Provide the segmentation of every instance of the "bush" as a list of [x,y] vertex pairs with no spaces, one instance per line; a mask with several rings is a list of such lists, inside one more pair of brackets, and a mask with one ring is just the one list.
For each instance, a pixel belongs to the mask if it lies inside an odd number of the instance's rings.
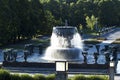
[[89,79],[92,80],[108,80],[108,77],[104,76],[89,76]]
[[90,76],[90,79],[93,80],[104,80],[100,78],[101,77],[95,76]]
[[21,80],[33,80],[32,76],[31,76],[27,74],[23,74],[19,77],[21,77]]
[[55,80],[55,75],[53,74],[51,74],[47,76],[46,79],[47,80]]
[[[18,74],[10,74],[9,71],[4,70],[0,69],[0,80],[55,80],[55,75],[53,74],[51,74],[47,76],[45,76],[41,74],[36,74],[32,77],[31,75],[25,74],[20,75]],[[73,77],[71,77],[70,76],[68,80],[109,80],[109,77],[107,76],[99,76],[101,75],[97,76],[96,75],[92,76],[87,76],[81,75],[77,75]]]
[[9,71],[4,70],[0,69],[0,80],[10,80],[10,75]]
[[86,77],[82,75],[78,75],[74,76],[71,80],[86,80]]
[[10,75],[11,79],[9,80],[21,80],[21,78],[19,74],[12,74]]
[[108,80],[110,79],[106,76],[94,76],[96,75],[92,76],[85,76],[81,75],[77,75],[73,77],[72,76],[71,80]]
[[68,78],[68,80],[71,80],[71,78]]
[[46,77],[44,75],[40,74],[35,74],[34,76],[34,80],[46,80]]

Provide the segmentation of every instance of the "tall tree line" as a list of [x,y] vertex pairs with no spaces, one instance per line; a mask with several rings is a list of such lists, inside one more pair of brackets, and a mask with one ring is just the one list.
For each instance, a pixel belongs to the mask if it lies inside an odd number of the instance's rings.
[[102,27],[105,26],[120,26],[120,1],[118,0],[0,0],[0,45],[11,43],[13,43],[22,39],[29,39],[33,37],[34,36],[41,34],[51,34],[52,28],[53,26],[60,25],[64,25],[65,21],[66,20],[67,20],[69,25],[73,26],[77,26],[82,25],[84,29],[85,27],[86,29],[87,23],[86,18],[94,16],[97,20],[98,26]]
[[39,0],[0,0],[0,45],[2,45],[10,43],[16,43],[14,42],[19,41],[25,39],[29,39],[39,34],[44,34],[48,33],[49,35],[51,27],[49,26],[53,26],[55,24],[55,20],[53,15],[52,15],[50,11],[44,10],[43,5]]
[[104,26],[105,25],[112,26],[116,25],[120,25],[120,1],[118,0],[46,0],[44,1],[45,9],[46,9],[50,11],[51,11],[55,18],[56,19],[60,20],[61,19],[63,23],[66,18],[69,22],[69,25],[73,25],[76,26],[80,24],[84,25],[85,27],[86,25],[86,21],[85,19],[87,16],[90,17],[93,15],[97,18],[98,18],[98,20],[99,24]]

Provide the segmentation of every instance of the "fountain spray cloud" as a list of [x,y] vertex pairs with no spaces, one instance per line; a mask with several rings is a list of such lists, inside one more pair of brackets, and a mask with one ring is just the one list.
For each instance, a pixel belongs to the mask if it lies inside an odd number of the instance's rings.
[[45,58],[45,59],[49,59],[52,60],[50,59],[57,60],[55,59],[60,60],[78,60],[82,59],[83,60],[82,50],[83,44],[80,36],[78,32],[76,27],[74,27],[66,26],[68,27],[64,26],[65,27],[58,26],[60,27],[54,27],[53,30],[51,38],[51,45],[46,49]]

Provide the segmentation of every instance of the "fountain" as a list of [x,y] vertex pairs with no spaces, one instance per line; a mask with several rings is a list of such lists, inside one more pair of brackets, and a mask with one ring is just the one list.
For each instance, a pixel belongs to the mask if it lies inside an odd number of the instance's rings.
[[53,27],[53,30],[51,38],[51,45],[47,48],[45,53],[43,59],[48,60],[54,60],[52,61],[58,60],[56,61],[60,60],[75,61],[84,61],[84,58],[82,54],[82,50],[83,46],[80,35],[79,34],[76,27],[66,26],[56,26],[58,27]]
[[[9,61],[9,59],[5,61],[3,61],[3,66],[6,67],[16,67],[21,68],[19,67],[40,68],[47,68],[45,69],[54,68],[55,70],[55,65],[54,61],[68,61],[69,63],[69,68],[72,69],[81,69],[85,70],[86,73],[89,68],[91,72],[93,69],[97,69],[101,71],[101,69],[103,69],[107,70],[109,68],[109,64],[108,59],[105,58],[109,56],[106,56],[103,52],[100,54],[96,54],[97,52],[96,47],[92,45],[93,46],[89,48],[85,51],[83,51],[83,44],[80,36],[78,32],[76,27],[66,26],[68,25],[64,26],[59,26],[53,27],[53,30],[51,38],[51,44],[46,50],[42,58],[39,52],[35,53],[33,49],[34,54],[33,52],[30,57],[27,56],[29,50],[27,52],[26,47],[23,53],[23,51],[18,53],[18,54],[17,58],[15,54],[14,53],[15,58],[14,61]],[[5,52],[3,53],[5,53],[4,55],[7,53]],[[39,47],[41,46],[39,45],[38,45]]]

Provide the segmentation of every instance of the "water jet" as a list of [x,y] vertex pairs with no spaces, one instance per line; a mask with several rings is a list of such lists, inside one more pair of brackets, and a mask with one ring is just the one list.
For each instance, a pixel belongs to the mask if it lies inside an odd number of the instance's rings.
[[48,60],[53,60],[51,61],[60,60],[75,61],[82,61],[83,63],[84,59],[84,58],[82,54],[83,45],[80,34],[78,32],[76,27],[68,26],[55,26],[57,27],[53,27],[53,29],[51,39],[51,45],[47,48],[45,53],[43,59]]

